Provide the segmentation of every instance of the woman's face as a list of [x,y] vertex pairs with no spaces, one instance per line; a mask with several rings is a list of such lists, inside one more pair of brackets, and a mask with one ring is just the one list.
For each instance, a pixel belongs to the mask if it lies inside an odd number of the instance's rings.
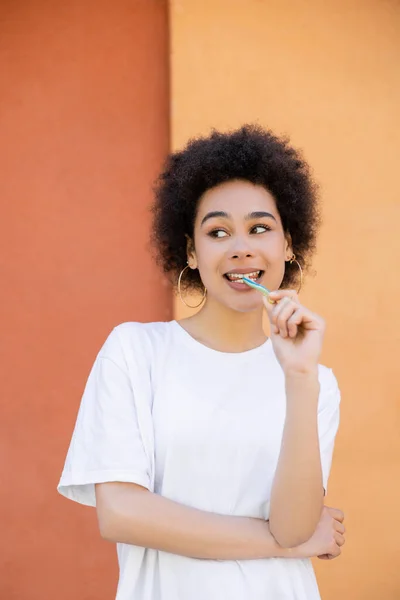
[[257,309],[262,305],[262,295],[238,280],[238,275],[254,273],[251,277],[271,290],[278,289],[283,279],[285,263],[292,255],[289,237],[285,235],[274,198],[264,187],[242,180],[234,180],[219,185],[207,191],[200,200],[194,226],[194,248],[189,240],[188,247],[188,257],[190,265],[198,268],[203,283],[207,289],[209,300],[216,301],[234,310],[245,312]]

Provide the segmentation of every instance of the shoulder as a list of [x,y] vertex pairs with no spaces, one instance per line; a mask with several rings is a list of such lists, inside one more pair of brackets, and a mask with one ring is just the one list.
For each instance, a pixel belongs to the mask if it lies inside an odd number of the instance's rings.
[[150,361],[152,357],[167,341],[172,322],[150,322],[146,323],[138,322],[124,322],[115,326],[109,334],[99,353],[99,358],[108,358],[120,364],[132,361],[133,357],[137,361],[142,362],[143,360]]
[[144,343],[148,342],[153,344],[165,340],[168,336],[172,322],[148,322],[144,323],[140,322],[125,322],[115,326],[110,335],[120,341],[120,343]]

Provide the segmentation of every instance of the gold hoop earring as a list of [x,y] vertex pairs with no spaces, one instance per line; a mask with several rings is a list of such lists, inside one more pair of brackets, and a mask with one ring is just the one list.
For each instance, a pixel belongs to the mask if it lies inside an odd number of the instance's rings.
[[297,291],[297,294],[299,294],[303,284],[303,270],[299,262],[297,261],[296,256],[294,253],[290,259],[289,258],[289,262],[291,265],[294,261],[296,263],[300,272],[300,285]]
[[183,304],[190,308],[197,308],[201,306],[205,300],[207,294],[207,290],[208,289],[204,288],[203,296],[199,304],[198,304],[194,306],[188,304],[183,297],[181,291],[181,281],[183,274],[186,270],[186,269],[190,268],[189,264],[187,264],[187,266],[183,268],[179,275],[177,287],[178,287],[178,294]]

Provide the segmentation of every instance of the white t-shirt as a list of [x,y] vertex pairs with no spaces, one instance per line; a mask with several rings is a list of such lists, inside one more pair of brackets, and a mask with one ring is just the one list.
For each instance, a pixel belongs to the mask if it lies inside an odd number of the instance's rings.
[[[259,347],[242,353],[224,353],[209,348],[195,340],[176,321],[149,323],[124,323],[114,329],[98,354],[86,385],[64,469],[58,488],[61,494],[83,504],[95,506],[94,484],[109,481],[132,482],[182,504],[215,513],[268,519],[270,491],[279,454],[285,415],[284,376],[269,339]],[[275,558],[239,561],[200,560],[124,544],[117,544],[120,572],[117,600],[318,600],[319,594],[310,560]],[[326,490],[336,432],[338,427],[340,394],[331,369],[319,366],[319,377],[321,386],[318,417],[323,482]]]

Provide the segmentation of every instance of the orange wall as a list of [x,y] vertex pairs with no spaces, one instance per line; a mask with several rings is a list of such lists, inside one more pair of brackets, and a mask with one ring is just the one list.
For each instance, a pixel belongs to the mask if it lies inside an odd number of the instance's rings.
[[[188,137],[208,132],[212,126],[223,129],[237,126],[246,121],[257,121],[279,133],[290,133],[293,143],[303,147],[322,185],[325,222],[315,263],[317,277],[309,278],[302,301],[328,318],[328,329],[323,361],[334,368],[343,391],[342,422],[334,460],[328,502],[345,510],[349,537],[342,558],[330,563],[315,561],[323,600],[399,600],[400,594],[398,519],[400,502],[399,367],[400,323],[398,305],[400,294],[399,260],[400,254],[398,183],[400,136],[400,4],[381,0],[202,0],[172,0],[170,17],[172,54],[171,121],[173,148],[182,147]],[[178,300],[175,305],[176,317],[187,314]]]
[[1,524],[0,600],[109,600],[115,596],[117,577],[115,548],[98,539],[95,511],[65,501],[55,492],[83,388],[95,355],[112,327],[122,321],[168,319],[171,315],[170,291],[159,284],[160,278],[146,249],[149,219],[146,208],[151,198],[150,187],[169,145],[167,3],[157,0],[79,1],[81,0],[0,2],[0,195],[2,206],[0,223],[1,305],[0,347],[2,416],[0,420]]

